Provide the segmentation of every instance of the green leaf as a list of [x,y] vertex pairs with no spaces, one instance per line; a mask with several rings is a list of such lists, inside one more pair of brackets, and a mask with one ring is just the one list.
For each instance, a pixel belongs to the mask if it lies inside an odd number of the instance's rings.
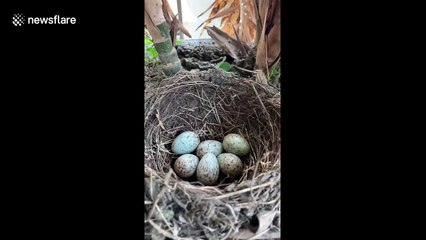
[[149,47],[151,48],[147,48],[146,50],[151,58],[155,58],[154,59],[158,57],[158,53],[156,49],[153,47]]
[[184,42],[183,40],[176,39],[176,45],[180,45],[185,43]]
[[229,63],[225,62],[226,61],[226,57],[223,57],[222,61],[217,64],[216,67],[217,68],[219,68],[227,72],[228,72],[231,67]]
[[145,40],[144,38],[145,42],[145,45],[152,45],[153,43],[149,38],[145,36]]
[[220,62],[216,64],[216,68],[220,68],[220,65],[226,61],[226,57],[225,58],[224,56]]
[[231,69],[231,64],[230,64],[227,62],[221,62],[223,63],[219,63],[218,68],[222,69],[227,72]]

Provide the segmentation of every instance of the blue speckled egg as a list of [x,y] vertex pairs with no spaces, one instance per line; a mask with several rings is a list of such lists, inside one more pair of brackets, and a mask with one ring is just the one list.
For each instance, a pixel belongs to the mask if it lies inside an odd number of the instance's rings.
[[174,169],[176,173],[179,177],[185,178],[190,177],[195,174],[195,172],[197,168],[199,160],[198,157],[192,154],[186,154],[182,155],[178,158],[177,159],[174,164]]
[[202,142],[198,145],[196,153],[199,158],[201,158],[207,153],[212,153],[216,156],[217,156],[223,152],[223,150],[222,143],[218,141],[214,140],[207,140]]
[[176,154],[187,154],[192,152],[196,149],[200,142],[200,138],[199,137],[195,132],[189,131],[185,131],[176,137],[172,144],[172,152]]
[[214,185],[218,179],[219,175],[219,166],[218,161],[215,155],[211,153],[206,153],[201,159],[199,163],[197,168],[196,175],[198,180],[205,185]]
[[216,157],[218,158],[217,159],[219,164],[219,168],[221,172],[222,172],[228,176],[232,177],[236,177],[240,175],[242,173],[243,169],[243,164],[240,158],[237,156],[231,153],[223,153]]
[[250,153],[250,146],[247,140],[242,136],[238,134],[237,134],[232,133],[225,136],[222,143],[223,147],[224,150],[229,153],[232,153],[238,156],[244,156]]

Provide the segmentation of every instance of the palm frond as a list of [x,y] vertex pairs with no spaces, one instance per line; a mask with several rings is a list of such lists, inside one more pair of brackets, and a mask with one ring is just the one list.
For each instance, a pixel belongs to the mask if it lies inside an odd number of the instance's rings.
[[[228,38],[237,39],[237,42],[243,42],[246,44],[253,44],[257,47],[255,69],[261,69],[267,76],[269,73],[269,68],[276,62],[279,57],[281,52],[280,39],[280,10],[281,4],[279,0],[216,0],[208,9],[212,9],[208,18],[200,27],[204,26],[201,32],[205,29],[210,29],[209,35],[211,35],[212,29],[207,27],[213,19],[221,18],[220,30],[223,32],[217,35],[218,31],[214,30],[215,37],[211,37],[217,41],[221,41]],[[229,51],[230,46],[226,46],[226,50]],[[227,44],[220,43],[221,46]],[[203,14],[208,11],[207,9]]]

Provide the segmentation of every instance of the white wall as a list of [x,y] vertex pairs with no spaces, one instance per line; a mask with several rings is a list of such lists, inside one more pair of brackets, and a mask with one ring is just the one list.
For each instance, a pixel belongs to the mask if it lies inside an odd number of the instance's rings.
[[[210,39],[210,37],[205,30],[200,37],[200,34],[202,27],[195,31],[198,26],[210,16],[211,9],[202,16],[198,18],[196,17],[203,12],[209,7],[210,7],[214,0],[181,0],[183,20],[183,24],[185,28],[189,31],[192,36],[192,39],[203,39],[207,38]],[[178,15],[177,0],[168,0],[174,13]],[[211,22],[208,26],[220,26],[220,20],[216,19]],[[184,35],[184,39],[189,39],[188,37]]]

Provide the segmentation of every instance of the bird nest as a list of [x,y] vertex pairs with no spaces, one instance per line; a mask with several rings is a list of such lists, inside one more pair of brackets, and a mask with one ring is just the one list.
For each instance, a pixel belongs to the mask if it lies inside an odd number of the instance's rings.
[[[235,75],[218,70],[211,70],[203,72],[182,72],[173,77],[164,79],[145,96],[145,157],[144,161],[145,185],[145,239],[271,239],[280,238],[280,128],[280,100],[279,91],[269,86],[260,84],[253,80],[237,78]],[[221,175],[216,186],[204,186],[195,179],[181,179],[173,171],[172,164],[177,157],[171,151],[172,140],[181,133],[188,130],[196,132],[202,140],[215,140],[222,141],[224,136],[230,133],[238,133],[247,139],[251,147],[251,153],[246,157],[242,157],[244,168],[242,175],[237,179],[229,179]]]

